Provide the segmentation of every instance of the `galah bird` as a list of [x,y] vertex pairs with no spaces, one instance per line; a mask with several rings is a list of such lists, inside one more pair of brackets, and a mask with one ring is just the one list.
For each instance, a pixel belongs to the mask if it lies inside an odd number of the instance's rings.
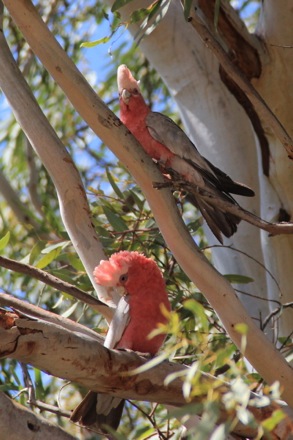
[[[164,342],[165,334],[159,334],[149,339],[150,333],[161,323],[166,324],[167,319],[162,309],[171,310],[163,276],[156,263],[151,259],[138,252],[121,251],[112,255],[108,261],[102,260],[94,271],[95,282],[107,288],[117,288],[122,295],[109,328],[105,341],[104,346],[111,349],[129,349],[143,353],[156,354]],[[71,415],[71,420],[98,431],[107,432],[106,424],[113,429],[118,428],[124,404],[124,401],[116,397],[89,391],[85,397]]]
[[236,182],[202,156],[187,136],[169,117],[157,112],[152,112],[145,102],[137,82],[125,64],[118,67],[117,76],[120,106],[120,119],[140,143],[147,153],[167,170],[172,170],[184,180],[188,182],[196,189],[187,195],[187,199],[199,209],[210,228],[219,241],[222,242],[222,232],[227,238],[235,233],[240,219],[233,215],[219,210],[201,196],[201,190],[229,202],[238,205],[230,193],[249,197],[254,195],[253,190],[243,184]]

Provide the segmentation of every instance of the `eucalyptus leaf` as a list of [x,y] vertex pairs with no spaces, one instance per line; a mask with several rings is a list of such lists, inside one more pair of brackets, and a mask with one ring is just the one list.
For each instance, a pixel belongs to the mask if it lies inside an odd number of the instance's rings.
[[0,240],[0,250],[4,249],[8,244],[10,239],[10,231],[8,231]]
[[127,225],[126,224],[122,218],[109,208],[107,206],[103,206],[103,209],[106,216],[109,222],[115,231],[120,232],[122,232],[128,229]]
[[48,253],[47,253],[40,259],[36,265],[37,268],[42,269],[47,266],[53,261],[57,258],[61,251],[61,249],[60,248],[56,248],[54,249]]

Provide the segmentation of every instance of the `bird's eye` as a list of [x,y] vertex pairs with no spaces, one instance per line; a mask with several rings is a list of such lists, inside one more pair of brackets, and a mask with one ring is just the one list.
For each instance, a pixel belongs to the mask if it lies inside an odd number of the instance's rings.
[[122,274],[119,279],[119,281],[122,285],[123,284],[128,280],[128,274]]

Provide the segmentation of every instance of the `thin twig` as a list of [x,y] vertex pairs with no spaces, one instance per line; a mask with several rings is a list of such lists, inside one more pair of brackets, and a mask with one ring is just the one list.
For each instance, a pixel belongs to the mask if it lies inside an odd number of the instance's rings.
[[[153,427],[157,432],[161,439],[166,440],[168,439],[158,427],[154,419],[153,420],[154,410],[151,411],[151,414],[149,414],[145,411],[138,405],[133,402],[134,401],[129,401],[129,403],[142,413],[149,421]],[[158,404],[157,403],[155,408],[156,408]]]
[[24,383],[26,387],[26,390],[28,394],[28,403],[31,404],[31,402],[35,402],[36,400],[35,389],[30,375],[28,369],[27,364],[20,362],[20,364],[22,371],[23,375]]
[[36,399],[35,391],[33,383],[28,370],[27,365],[21,362],[20,363],[23,374],[24,380],[24,382],[26,386],[25,392],[26,391],[28,395],[28,398],[27,403],[32,407],[36,407],[43,411],[47,411],[56,414],[56,415],[65,417],[69,418],[71,414],[71,412],[69,411],[63,410],[58,407],[51,405],[47,404]]
[[293,308],[293,302],[289,302],[291,303],[282,304],[277,308],[272,311],[266,318],[263,323],[262,327],[263,331],[268,324],[271,319],[281,313],[283,309],[289,308]]
[[43,411],[47,411],[63,417],[70,418],[71,414],[71,411],[68,411],[60,409],[60,408],[53,405],[45,404],[45,403],[38,400],[29,400],[28,402],[29,404],[38,408]]
[[191,11],[191,15],[188,20],[206,45],[214,54],[223,68],[230,77],[241,89],[245,93],[259,115],[265,121],[267,126],[271,128],[276,136],[281,142],[285,148],[290,159],[293,159],[293,141],[281,123],[257,91],[243,74],[242,72],[232,61],[217,39],[206,26],[202,18],[199,10],[196,8]]

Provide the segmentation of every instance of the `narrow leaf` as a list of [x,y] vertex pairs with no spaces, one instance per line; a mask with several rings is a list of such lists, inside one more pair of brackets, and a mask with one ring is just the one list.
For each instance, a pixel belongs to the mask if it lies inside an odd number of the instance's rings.
[[270,431],[272,431],[285,417],[285,415],[283,411],[281,410],[275,410],[269,418],[262,422],[262,426],[266,429]]
[[[144,37],[150,35],[155,29],[166,14],[169,8],[171,0],[158,0],[153,3],[149,9],[149,15],[145,19],[141,25],[139,32],[135,36],[134,38],[137,42],[138,45]],[[149,23],[154,16],[152,24]]]
[[[47,244],[43,241],[38,241],[33,247],[29,255],[29,264],[33,265],[46,245]],[[25,262],[24,260],[23,262]]]
[[166,353],[164,352],[159,355],[155,357],[146,363],[138,367],[133,370],[127,372],[125,375],[130,376],[138,374],[140,374],[153,368],[161,363],[167,359],[169,355]]
[[9,243],[10,237],[10,231],[8,231],[0,240],[0,250],[4,249],[7,245]]
[[149,15],[149,10],[145,8],[141,8],[133,12],[130,17],[130,23],[135,23],[142,20],[143,19],[147,16]]
[[127,4],[131,2],[133,0],[115,0],[112,6],[111,11],[111,12],[115,12],[116,11]]
[[63,313],[62,314],[63,317],[66,318],[70,317],[76,309],[77,305],[78,305],[78,301],[74,302],[76,303],[73,303],[71,307],[70,307]]
[[127,225],[126,224],[122,218],[114,213],[111,209],[106,206],[104,206],[103,209],[106,216],[110,224],[113,228],[115,231],[122,232],[128,229]]
[[208,331],[209,327],[209,322],[204,308],[200,303],[193,299],[189,299],[184,302],[184,308],[191,311],[195,316],[197,316],[202,326],[205,331]]
[[255,280],[252,278],[247,276],[234,274],[227,274],[223,276],[231,283],[234,284],[247,284],[252,282]]
[[91,48],[101,44],[105,44],[106,43],[110,40],[111,36],[107,36],[100,39],[89,42],[83,42],[80,46],[82,47]]
[[61,249],[59,248],[57,248],[46,254],[40,259],[36,265],[37,268],[42,269],[47,266],[54,260],[57,258],[60,253]]
[[106,172],[107,176],[110,184],[115,192],[119,198],[124,199],[123,193],[121,191],[115,182],[113,177],[110,172],[108,168],[107,167]]
[[50,253],[53,250],[61,248],[60,249],[62,250],[66,248],[67,246],[71,244],[71,242],[69,240],[65,240],[67,241],[64,241],[47,246],[44,250],[43,248],[41,253],[44,254]]
[[214,25],[216,32],[218,28],[219,14],[220,14],[221,0],[216,0],[215,4],[214,19]]
[[188,19],[190,15],[190,12],[193,1],[194,0],[185,0],[183,4],[184,10],[184,16],[185,20],[189,20]]
[[248,327],[247,324],[243,323],[238,323],[236,324],[235,325],[235,330],[242,335],[246,335],[248,331]]

